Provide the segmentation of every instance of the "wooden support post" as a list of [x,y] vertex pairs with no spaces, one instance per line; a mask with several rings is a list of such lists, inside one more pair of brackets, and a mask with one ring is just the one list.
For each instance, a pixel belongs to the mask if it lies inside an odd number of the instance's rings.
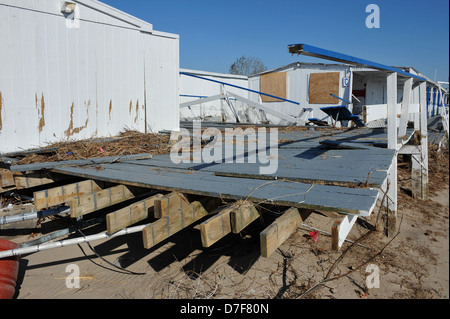
[[261,256],[267,258],[286,240],[294,233],[298,230],[297,229],[301,224],[303,220],[297,208],[290,208],[279,217],[270,225],[260,233],[260,242]]
[[426,95],[426,82],[422,82],[419,86],[419,97],[420,101],[419,106],[419,114],[416,119],[417,123],[415,121],[415,134],[419,137],[415,139],[420,153],[411,155],[412,167],[411,175],[412,179],[412,193],[414,198],[427,199],[428,197],[428,147],[427,126]]
[[111,213],[107,214],[106,218],[107,230],[108,234],[112,234],[116,232],[141,221],[149,217],[149,210],[154,207],[155,201],[163,196],[160,193],[143,200],[135,203],[131,205]]
[[398,136],[403,139],[406,138],[406,131],[408,122],[409,114],[409,109],[411,93],[412,90],[413,78],[408,78],[404,83],[403,94],[403,98],[401,111],[401,115],[399,127]]
[[[397,151],[397,114],[396,110],[397,100],[397,73],[392,73],[387,76],[387,102],[388,116],[387,120],[388,132],[388,149],[392,149]],[[388,211],[387,226],[387,233],[389,237],[394,234],[396,228],[397,208],[397,156],[397,152],[393,158],[388,174],[387,181],[387,207]]]
[[33,193],[35,209],[39,210],[62,204],[70,200],[75,197],[78,197],[83,195],[101,191],[102,188],[93,180],[87,180],[80,182],[53,188],[41,191],[38,191]]
[[395,73],[390,73],[387,77],[387,119],[388,149],[397,149],[397,109],[396,111],[397,105],[397,73],[393,72]]
[[251,223],[257,219],[260,215],[258,211],[253,204],[238,204],[231,213],[230,218],[231,226],[233,233],[239,233],[246,227]]
[[201,224],[200,227],[202,242],[203,247],[209,247],[223,237],[232,232],[237,233],[241,232],[246,227],[260,216],[258,210],[250,203],[238,204],[236,203],[223,209],[216,215],[210,218]]
[[174,234],[207,215],[207,212],[199,202],[193,202],[188,208],[182,211],[180,210],[162,218],[146,226],[142,231],[143,237],[144,248],[148,249],[168,238]]
[[397,181],[397,156],[394,156],[391,166],[388,172],[387,184],[387,193],[385,206],[386,206],[388,214],[386,222],[386,234],[389,238],[396,234],[397,228],[397,200],[398,196]]
[[209,247],[222,238],[228,234],[232,232],[231,225],[230,217],[233,207],[226,207],[217,214],[205,221],[200,224],[201,238],[203,247]]
[[332,247],[331,247],[333,251],[339,251],[341,247],[352,228],[358,217],[357,215],[347,215],[337,220],[336,220],[332,226],[331,235],[332,233]]
[[111,206],[130,199],[134,198],[135,196],[130,190],[127,186],[122,185],[118,185],[101,191],[73,198],[67,203],[70,208],[70,216],[73,218],[79,217],[95,211],[101,209]]
[[161,218],[179,210],[180,209],[182,210],[190,205],[189,201],[186,198],[182,193],[176,192],[169,194],[155,200],[154,209],[154,218]]

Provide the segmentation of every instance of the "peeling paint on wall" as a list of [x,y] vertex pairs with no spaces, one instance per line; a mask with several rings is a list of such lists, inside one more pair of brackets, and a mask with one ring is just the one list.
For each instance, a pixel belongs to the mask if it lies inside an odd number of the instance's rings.
[[137,123],[139,114],[139,100],[137,100],[136,107],[136,113],[134,121],[134,123]]
[[112,99],[110,100],[109,109],[109,120],[111,120],[112,106]]
[[36,107],[37,107],[40,118],[39,119],[39,133],[42,132],[43,128],[45,125],[45,104],[44,97],[43,93],[40,102],[39,104],[38,101],[37,94],[35,95],[36,103]]
[[2,116],[3,100],[2,93],[0,90],[0,132],[2,129]]
[[84,125],[80,127],[74,128],[73,120],[74,104],[73,102],[71,106],[70,117],[70,121],[68,129],[64,132],[68,140],[73,134],[77,134],[80,132],[84,129],[87,128],[89,120],[89,113],[90,101],[88,101],[87,105],[85,102],[86,108],[86,119]]

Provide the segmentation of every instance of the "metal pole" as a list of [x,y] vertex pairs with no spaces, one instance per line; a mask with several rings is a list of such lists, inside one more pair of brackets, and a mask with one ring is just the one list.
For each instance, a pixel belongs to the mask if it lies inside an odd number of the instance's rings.
[[25,213],[19,215],[5,216],[1,217],[0,220],[0,225],[8,224],[13,223],[29,220],[41,218],[50,216],[61,215],[65,214],[70,212],[70,207],[69,207],[64,206],[59,208],[46,210],[37,212]]
[[92,235],[79,237],[72,239],[63,240],[54,242],[46,243],[34,246],[20,248],[4,251],[0,251],[0,259],[3,258],[28,254],[50,249],[64,247],[92,241],[121,236],[138,232],[141,232],[146,225],[141,225],[123,229],[113,234],[109,234],[108,232],[104,232]]
[[215,80],[199,76],[184,72],[180,72],[180,74],[189,76],[205,80],[221,84],[233,87],[255,93],[267,96],[298,105],[300,105],[300,103],[286,99],[276,96],[265,93],[258,91],[253,90],[243,87]]

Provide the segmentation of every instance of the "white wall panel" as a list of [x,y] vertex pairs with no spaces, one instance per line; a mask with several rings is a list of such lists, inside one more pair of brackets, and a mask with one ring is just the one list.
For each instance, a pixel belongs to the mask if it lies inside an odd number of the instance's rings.
[[81,22],[78,28],[67,28],[66,19],[60,12],[61,0],[25,1],[0,0],[0,37],[3,41],[0,53],[0,86],[1,102],[0,153],[4,153],[43,146],[54,142],[116,135],[127,128],[145,132],[145,101],[147,106],[148,130],[155,132],[166,129],[177,129],[179,125],[178,99],[179,65],[179,36],[153,31],[149,33],[142,30],[151,30],[153,26],[94,0],[79,0]]

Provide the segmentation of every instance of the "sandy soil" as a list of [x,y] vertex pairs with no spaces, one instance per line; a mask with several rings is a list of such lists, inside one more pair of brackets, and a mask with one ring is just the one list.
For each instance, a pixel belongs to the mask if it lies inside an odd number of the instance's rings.
[[[250,299],[256,298],[367,299],[449,299],[449,202],[448,155],[439,158],[430,157],[430,198],[425,201],[412,198],[409,193],[410,171],[407,165],[399,165],[399,233],[389,238],[379,231],[372,231],[356,246],[347,241],[339,252],[330,252],[331,238],[325,233],[320,233],[317,243],[307,237],[310,231],[306,226],[300,228],[269,258],[259,257],[259,232],[271,222],[271,215],[254,223],[239,235],[231,234],[208,249],[202,248],[198,229],[191,227],[180,232],[151,250],[144,250],[140,233],[114,238],[107,241],[92,242],[92,248],[84,244],[43,251],[21,257],[17,299],[116,299],[227,298]],[[331,228],[330,220],[314,213],[305,223],[329,232]],[[80,287],[68,288],[66,282],[71,274],[70,265],[76,265],[80,273]],[[356,224],[347,238],[354,242],[369,231],[362,225]],[[375,265],[379,272],[379,288],[370,288],[372,281],[366,282],[373,273],[367,265]],[[30,240],[27,234],[13,237],[2,237],[18,241]],[[85,233],[94,233],[104,230],[92,228]]]

